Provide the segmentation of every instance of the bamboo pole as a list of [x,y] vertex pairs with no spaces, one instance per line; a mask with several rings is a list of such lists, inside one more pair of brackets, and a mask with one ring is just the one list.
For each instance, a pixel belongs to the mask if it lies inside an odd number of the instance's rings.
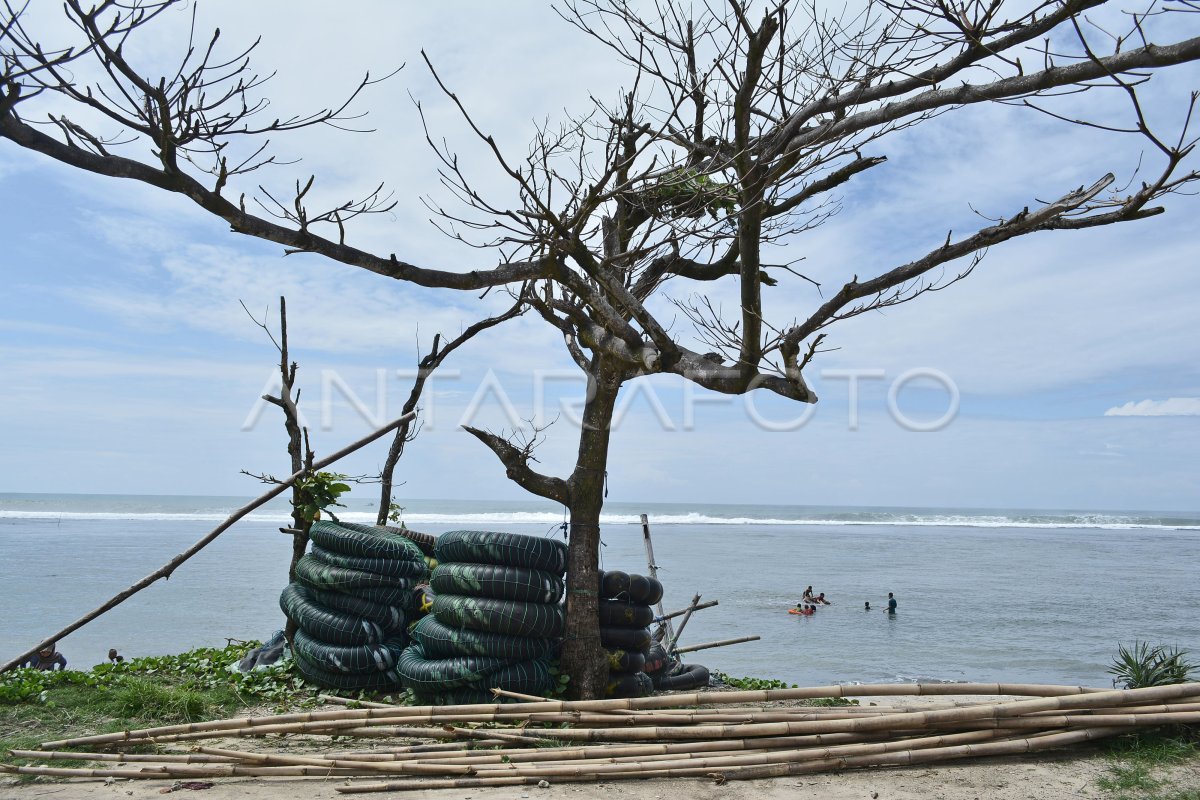
[[[264,766],[307,766],[399,774],[419,772],[432,775],[472,775],[483,778],[518,774],[542,778],[553,778],[585,772],[593,774],[625,773],[633,769],[645,769],[645,760],[615,761],[610,757],[587,759],[565,759],[539,764],[496,761],[488,767],[478,769],[460,764],[406,764],[402,762],[356,762],[318,757],[249,753],[209,748],[202,752],[233,757]],[[666,755],[664,760],[653,764],[656,769],[703,767],[752,766],[799,759],[817,759],[845,755],[889,752],[904,748],[938,747],[967,742],[981,742],[1008,735],[998,731],[973,731],[963,733],[934,735],[909,740],[847,745],[811,750],[755,749],[736,754],[692,754],[682,758],[678,755]]]
[[237,759],[192,753],[182,754],[173,753],[139,754],[69,751],[47,751],[9,750],[9,756],[34,760],[70,760],[93,761],[129,762],[199,763],[232,763]]
[[694,595],[691,603],[681,619],[678,627],[674,633],[667,641],[664,647],[665,651],[669,655],[674,651],[681,636],[694,611],[696,610],[702,595],[698,593]]
[[864,718],[746,724],[740,725],[650,726],[646,727],[562,729],[544,732],[527,730],[524,735],[570,741],[630,741],[777,736],[811,733],[861,732],[919,728],[941,722],[960,722],[999,717],[1011,717],[1035,711],[1102,706],[1115,701],[1125,703],[1140,700],[1162,699],[1200,695],[1200,682],[1129,690],[1123,690],[958,707],[936,711],[904,712]]
[[[309,472],[307,468],[296,472],[267,492],[234,512],[224,521],[182,553],[176,556],[162,567],[133,584],[98,607],[40,642],[30,649],[0,666],[0,673],[11,670],[42,649],[53,644],[126,600],[143,589],[161,579],[170,577],[174,570],[209,544],[236,522],[283,492]],[[374,441],[405,422],[415,417],[415,411],[402,416],[312,465],[312,471],[316,471],[332,464],[349,454]]]
[[683,648],[678,648],[674,651],[678,654],[719,647],[759,640],[762,638],[758,635],[749,636],[694,645]]
[[249,767],[233,764],[186,768],[182,765],[160,770],[130,769],[98,769],[8,765],[0,764],[0,772],[57,777],[91,778],[146,779],[245,777],[356,777],[352,772],[305,766],[277,767]]
[[[881,735],[835,734],[791,737],[769,737],[754,739],[658,743],[588,745],[581,746],[550,748],[543,747],[523,748],[507,748],[500,751],[451,753],[438,754],[434,759],[465,763],[487,764],[506,759],[535,762],[556,760],[562,758],[646,757],[726,751],[741,752],[756,749],[779,749],[834,745],[879,740]],[[403,759],[409,754],[400,754]]]
[[975,745],[967,745],[912,751],[903,751],[876,756],[862,756],[814,762],[787,764],[771,767],[734,768],[721,773],[721,780],[747,780],[768,777],[785,777],[808,773],[867,767],[903,766],[967,758],[979,758],[1042,751],[1121,734],[1125,729],[1097,728],[1088,730],[1049,734],[1035,738],[1001,740]]
[[[734,736],[778,736],[823,733],[860,733],[872,730],[908,730],[944,724],[958,724],[982,720],[989,723],[995,718],[1018,714],[1005,710],[1019,701],[1005,704],[984,704],[929,711],[891,711],[876,715],[812,715],[808,718],[786,715],[778,721],[754,722],[733,721],[680,724],[686,720],[669,720],[665,726],[636,726],[593,728],[573,728],[503,732],[494,728],[480,729],[451,726],[422,728],[392,727],[378,729],[353,727],[354,721],[335,723],[298,723],[248,729],[243,732],[225,732],[221,736],[258,736],[270,733],[335,733],[339,735],[378,735],[441,739],[474,738],[522,744],[539,741],[626,741],[719,739]],[[213,737],[211,733],[168,735],[153,740],[157,745],[169,741],[188,741]],[[612,726],[614,717],[603,717],[599,722]],[[540,720],[529,714],[529,721],[560,721],[555,718]],[[1024,703],[1049,703],[1053,700],[1024,700]],[[625,717],[632,722],[643,722],[642,717]],[[1088,700],[1095,695],[1077,697]]]
[[689,606],[685,608],[665,614],[654,621],[666,621],[683,615],[691,611],[699,611],[719,605],[719,600],[709,600],[694,606]]
[[[359,722],[354,720],[343,720],[318,723],[293,723],[214,732],[210,731],[162,736],[141,740],[153,744],[163,744],[215,738],[236,738],[259,737],[274,734],[346,735],[355,736]],[[428,727],[389,727],[387,736],[394,737],[445,739],[464,738],[476,738],[476,730],[444,727],[436,727],[432,725]],[[502,739],[502,734],[490,729],[482,732]]]
[[[253,776],[428,776],[420,780],[355,785],[338,790],[352,792],[407,788],[464,788],[554,780],[558,782],[711,775],[727,780],[790,775],[849,768],[907,765],[959,758],[1030,752],[1113,735],[1138,727],[1200,723],[1200,683],[1132,690],[1085,691],[1076,687],[1041,687],[1038,699],[980,703],[933,710],[860,714],[812,715],[808,708],[785,709],[793,718],[783,723],[710,724],[704,719],[737,716],[746,710],[732,709],[723,714],[687,709],[653,712],[624,721],[635,724],[664,718],[674,723],[692,721],[692,725],[546,730],[543,735],[558,739],[610,740],[612,734],[635,733],[635,742],[650,735],[659,740],[643,744],[511,749],[492,753],[469,752],[466,744],[409,746],[387,754],[303,755],[252,752],[201,747],[198,753],[132,754],[137,767],[79,768],[0,765],[0,771],[36,775],[138,778]],[[405,728],[427,737],[446,733],[528,745],[544,732],[504,732],[488,729],[427,728]],[[53,751],[13,751],[13,756],[124,762],[127,754]],[[601,714],[515,714],[513,706],[504,706],[507,721],[527,723],[568,716],[585,723],[595,716],[610,725],[614,718]],[[361,715],[350,714],[306,725],[362,724]],[[809,731],[799,735],[771,736],[777,730]],[[273,726],[250,725],[253,736]],[[909,686],[906,694],[918,693],[920,687]],[[491,705],[463,708],[490,709]]]
[[[1013,752],[1031,752],[1118,734],[1119,729],[1092,729],[1032,739],[1003,740],[991,742],[888,753],[759,766],[729,767],[714,774],[711,768],[690,766],[685,768],[656,768],[607,773],[585,772],[573,775],[556,775],[555,782],[563,783],[655,778],[708,776],[717,778],[719,783],[731,779],[742,780],[761,777],[776,777],[860,767],[928,763],[961,758],[997,755]],[[506,777],[448,779],[428,781],[399,781],[369,784],[357,784],[335,787],[339,793],[358,793],[442,788],[465,789],[532,784],[545,779],[532,776]]]
[[350,707],[373,708],[377,708],[386,709],[403,707],[396,704],[390,704],[363,700],[359,700],[332,695],[328,695],[320,694],[317,699],[326,703]]
[[370,754],[395,755],[410,757],[418,757],[431,753],[450,753],[476,751],[486,748],[504,744],[498,740],[456,740],[454,741],[380,748],[374,748],[369,751],[348,751],[341,754],[349,757]]
[[999,729],[1058,728],[1123,727],[1157,727],[1167,725],[1182,725],[1200,723],[1200,712],[1168,712],[1157,713],[1086,715],[1080,714],[1031,717],[1020,717],[977,721],[971,724],[977,726],[986,725]]
[[[642,527],[644,545],[646,553],[648,568],[648,576],[658,581],[658,569],[653,549],[648,516],[644,513],[640,515]],[[668,639],[673,639],[672,626],[669,620],[665,615],[661,597],[655,606],[660,624]]]
[[601,775],[626,773],[633,769],[641,769],[645,763],[653,764],[652,769],[699,768],[722,768],[734,766],[751,766],[807,760],[816,760],[894,752],[902,750],[943,747],[967,743],[990,741],[1006,734],[993,731],[971,731],[962,733],[928,736],[908,740],[844,745],[821,749],[793,750],[765,749],[727,756],[705,756],[654,762],[632,762],[602,763],[595,761],[578,761],[569,765],[533,765],[510,763],[479,769],[475,776],[479,778],[498,777],[515,773],[540,778],[552,778],[583,773]]
[[[527,711],[609,711],[633,709],[652,709],[704,705],[727,705],[822,698],[972,695],[1033,697],[1052,697],[1100,694],[1110,691],[1084,687],[1036,684],[963,683],[959,684],[890,684],[832,685],[815,687],[660,695],[638,698],[577,701],[546,701],[518,706]],[[274,726],[294,722],[313,722],[357,720],[366,725],[388,725],[411,717],[430,716],[435,710],[447,715],[459,713],[498,712],[513,706],[496,703],[492,704],[402,707],[379,709],[341,709],[332,711],[295,713],[271,716],[234,718],[101,734],[43,743],[42,748],[47,749],[146,741],[157,737],[185,733],[210,732],[214,737],[241,728]]]
[[199,751],[209,755],[230,757],[242,761],[248,761],[260,766],[308,766],[328,768],[339,768],[354,771],[383,772],[399,774],[464,775],[473,774],[474,769],[469,765],[438,763],[427,763],[420,761],[366,761],[275,753],[261,753],[202,747]]

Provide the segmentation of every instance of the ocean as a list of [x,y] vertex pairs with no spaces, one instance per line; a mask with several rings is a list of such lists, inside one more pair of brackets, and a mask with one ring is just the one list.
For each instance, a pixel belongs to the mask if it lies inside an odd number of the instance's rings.
[[[824,508],[789,506],[610,503],[602,519],[602,567],[645,573],[647,565],[639,514],[647,513],[667,611],[685,608],[695,593],[720,604],[694,614],[680,641],[685,646],[757,634],[759,641],[691,653],[686,660],[736,676],[775,678],[800,685],[922,681],[1029,682],[1108,686],[1116,646],[1137,640],[1180,647],[1200,659],[1200,595],[1195,574],[1200,558],[1200,513],[890,508]],[[247,499],[223,497],[0,494],[0,660],[7,660],[149,574],[201,537]],[[243,520],[175,572],[61,641],[59,648],[77,669],[101,662],[111,647],[128,657],[176,652],[203,645],[223,646],[228,639],[265,639],[283,625],[277,599],[286,581],[291,541],[277,529],[288,522],[286,503],[278,502]],[[435,534],[458,528],[502,530],[540,536],[562,536],[563,510],[541,502],[405,501],[404,520],[409,527]],[[834,602],[809,618],[788,614],[808,584]],[[374,520],[366,491],[338,514],[350,522]],[[883,613],[889,591],[899,600],[897,615]]]

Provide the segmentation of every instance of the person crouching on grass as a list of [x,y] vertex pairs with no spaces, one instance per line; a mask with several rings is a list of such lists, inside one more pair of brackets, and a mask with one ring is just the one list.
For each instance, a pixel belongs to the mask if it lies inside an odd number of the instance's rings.
[[50,643],[18,666],[23,667],[30,667],[46,671],[63,670],[67,668],[67,661],[61,653],[57,652],[55,642]]

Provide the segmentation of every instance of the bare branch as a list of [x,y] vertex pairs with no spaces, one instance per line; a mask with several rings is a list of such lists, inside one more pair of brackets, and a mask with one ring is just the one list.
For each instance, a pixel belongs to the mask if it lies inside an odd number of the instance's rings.
[[522,439],[514,432],[514,441],[495,434],[469,426],[463,426],[464,430],[473,435],[491,449],[505,466],[507,477],[531,493],[567,505],[569,501],[569,489],[566,481],[538,473],[529,467],[529,461],[536,461],[532,454],[538,443],[541,431],[535,428],[532,436]]

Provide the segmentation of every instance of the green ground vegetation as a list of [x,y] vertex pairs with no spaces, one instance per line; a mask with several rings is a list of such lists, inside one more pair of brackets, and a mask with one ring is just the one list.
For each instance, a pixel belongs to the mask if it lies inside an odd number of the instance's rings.
[[[139,658],[120,664],[101,664],[88,671],[67,670],[51,672],[20,668],[0,675],[0,758],[13,749],[36,749],[41,742],[92,734],[229,717],[245,709],[279,711],[313,704],[317,691],[304,684],[288,662],[242,674],[235,665],[259,642],[244,642],[221,648],[201,648],[177,655]],[[10,758],[8,763],[24,763]]]
[[[752,677],[735,677],[719,671],[713,671],[711,674],[714,681],[718,684],[723,684],[739,690],[764,690],[797,688],[797,684],[789,684],[783,681],[776,679]],[[819,706],[832,706],[859,705],[858,700],[835,697],[826,697],[824,698],[813,698],[802,701],[804,705]]]
[[1189,660],[1188,652],[1164,645],[1151,646],[1148,642],[1136,641],[1130,646],[1118,644],[1118,653],[1107,672],[1115,676],[1114,683],[1129,689],[1184,683],[1196,678],[1200,665]]
[[1200,800],[1200,731],[1184,728],[1121,737],[1110,746],[1107,772],[1099,780],[1099,785],[1110,800]]

